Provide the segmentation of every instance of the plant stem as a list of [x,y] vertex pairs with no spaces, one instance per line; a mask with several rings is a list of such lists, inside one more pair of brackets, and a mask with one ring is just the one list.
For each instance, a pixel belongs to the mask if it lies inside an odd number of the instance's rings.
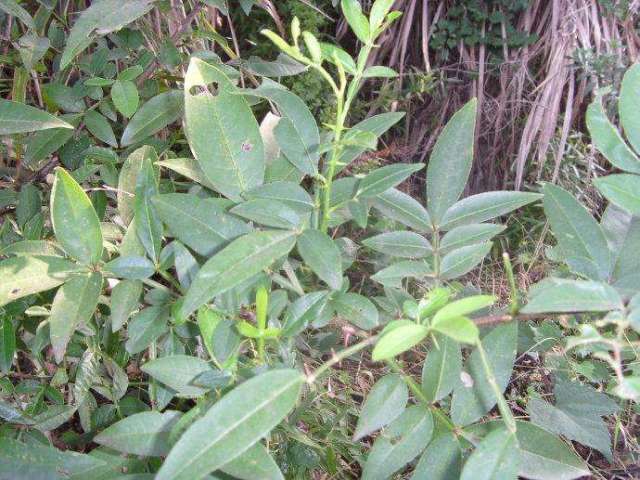
[[496,397],[499,411],[508,430],[512,433],[516,433],[516,426],[515,419],[500,389],[481,342],[480,340],[476,344],[487,379]]
[[374,343],[379,338],[376,334],[360,342],[353,345],[337,353],[334,352],[331,359],[330,359],[319,367],[313,372],[307,376],[307,383],[310,384],[314,383],[317,379],[334,365]]

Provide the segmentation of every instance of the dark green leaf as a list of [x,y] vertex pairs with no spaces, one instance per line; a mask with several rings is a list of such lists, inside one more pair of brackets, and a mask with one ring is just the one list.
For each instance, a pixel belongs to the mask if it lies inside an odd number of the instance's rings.
[[74,126],[42,110],[17,102],[0,99],[0,135],[10,135],[18,133],[24,133],[42,130],[63,128],[73,130]]
[[317,230],[307,229],[298,237],[297,244],[297,248],[302,258],[318,277],[328,285],[331,289],[336,290],[340,289],[342,282],[342,261],[340,251],[332,239],[327,235]]
[[459,382],[460,374],[462,367],[462,357],[460,347],[457,342],[443,335],[438,335],[423,365],[422,374],[422,388],[423,392],[428,399],[433,402],[438,401],[447,396]]
[[338,314],[347,321],[364,330],[369,330],[379,325],[379,315],[375,306],[370,300],[363,296],[355,293],[337,293],[332,300],[332,304]]
[[387,425],[401,415],[405,408],[408,401],[408,390],[403,378],[396,374],[389,374],[378,380],[371,389],[367,396],[362,408],[352,440],[357,441],[366,436]]
[[519,457],[517,447],[518,443],[515,434],[510,432],[505,429],[496,429],[487,435],[478,445],[465,464],[461,475],[460,480],[517,480]]
[[88,131],[93,134],[96,138],[117,149],[118,145],[113,130],[108,121],[104,116],[95,110],[89,110],[84,117],[84,122]]
[[121,140],[122,147],[125,147],[139,142],[151,136],[182,117],[184,106],[183,94],[179,91],[173,90],[172,91],[164,92],[150,99],[148,102],[144,103],[131,119],[124,130]]

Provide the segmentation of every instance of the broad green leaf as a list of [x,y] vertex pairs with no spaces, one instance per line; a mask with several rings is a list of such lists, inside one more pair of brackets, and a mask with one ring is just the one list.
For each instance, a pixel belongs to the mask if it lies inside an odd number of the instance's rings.
[[167,307],[154,305],[141,310],[130,319],[127,330],[128,338],[125,344],[125,349],[130,355],[134,355],[143,351],[154,341],[167,332],[167,324],[169,313]]
[[374,197],[396,186],[405,180],[413,173],[423,168],[424,164],[408,164],[396,163],[379,168],[369,173],[359,182],[356,197],[365,198]]
[[[479,419],[494,407],[497,400],[490,385],[483,367],[478,350],[476,348],[465,362],[465,370],[471,381],[461,382],[455,387],[451,407],[451,418],[456,425],[467,425]],[[495,376],[498,387],[501,391],[505,389],[511,376],[516,353],[517,339],[517,322],[512,322],[495,328],[481,340],[489,363]]]
[[[636,63],[627,70],[623,78],[620,90],[620,96],[618,106],[620,121],[626,136],[636,152],[640,152],[640,117],[636,107],[640,101],[640,64]],[[640,173],[640,161],[636,165],[638,169],[634,173]]]
[[43,432],[47,432],[56,429],[71,419],[71,418],[78,408],[72,405],[52,405],[44,411],[33,417],[34,423],[33,427]]
[[302,173],[313,176],[318,173],[318,166],[320,137],[318,127],[313,116],[306,105],[298,96],[283,88],[278,84],[265,80],[260,87],[246,92],[251,95],[264,98],[272,102],[278,107],[281,117],[276,126],[273,133],[282,152],[290,162],[296,166]]
[[322,53],[323,59],[333,64],[337,64],[339,62],[347,74],[354,75],[356,72],[356,64],[351,55],[341,48],[333,44],[329,43],[321,42],[320,47]]
[[226,214],[218,199],[210,198],[205,199],[189,194],[173,193],[158,195],[152,198],[152,202],[160,218],[167,226],[174,237],[179,239],[199,254],[207,257],[217,252],[231,241],[247,233],[251,230],[246,223],[230,215]]
[[54,298],[49,318],[50,338],[56,362],[62,362],[69,341],[75,330],[79,325],[88,321],[95,311],[102,288],[103,277],[99,272],[75,276],[71,278],[59,289]]
[[342,273],[342,257],[339,249],[332,239],[326,234],[319,231],[320,230],[307,229],[298,237],[297,244],[297,249],[301,257],[317,276],[334,290],[339,290],[343,282]]
[[201,478],[228,463],[243,454],[278,425],[296,404],[304,377],[295,370],[284,369],[266,372],[248,380],[228,393],[220,400],[200,419],[190,426],[173,448],[156,476],[157,480],[176,480]]
[[[613,165],[623,170],[635,173],[640,173],[640,160],[629,146],[627,145],[615,126],[611,123],[607,116],[602,103],[602,97],[598,95],[588,107],[586,115],[586,124],[593,143],[597,150]],[[628,110],[627,118],[630,119],[637,114]],[[625,109],[621,100],[618,105],[621,112]]]
[[155,206],[152,202],[152,198],[156,196],[159,190],[158,181],[153,165],[154,158],[157,158],[155,150],[151,149],[148,154],[143,154],[139,170],[136,178],[134,212],[135,210],[135,231],[140,242],[143,246],[149,257],[155,262],[159,261],[163,232],[162,223],[156,210]]
[[172,158],[162,161],[155,162],[157,165],[165,167],[206,187],[212,190],[216,189],[208,180],[196,160],[188,158]]
[[396,189],[390,189],[373,199],[373,206],[383,214],[390,219],[398,222],[420,232],[427,232],[431,231],[431,222],[427,210],[418,202],[410,196]]
[[51,219],[56,238],[68,255],[75,258],[81,262],[89,264],[95,264],[101,260],[103,246],[103,239],[98,217],[89,198],[72,176],[62,168],[57,168],[51,194]]
[[375,361],[380,361],[392,358],[408,350],[417,345],[427,337],[429,330],[427,326],[413,323],[409,323],[393,329],[383,334],[374,347],[371,358]]
[[[32,170],[38,170],[42,165],[43,161],[67,143],[74,136],[74,130],[67,128],[54,128],[36,132],[29,139],[27,143],[24,159],[24,163]],[[76,127],[79,123],[81,116],[74,114],[70,114],[59,117],[63,120]]]
[[434,319],[431,324],[432,329],[449,337],[459,342],[474,344],[476,343],[479,337],[479,331],[476,325],[468,318],[464,316],[447,316],[446,318],[442,318],[437,321]]
[[123,133],[121,140],[121,145],[125,147],[139,142],[158,132],[167,126],[173,123],[182,117],[184,108],[184,100],[182,92],[173,89],[172,91],[164,92],[152,98],[140,107],[128,123]]
[[479,264],[491,250],[492,246],[491,241],[459,248],[451,251],[443,257],[440,267],[440,277],[450,280],[461,276],[469,272]]
[[408,401],[408,389],[402,377],[396,374],[388,374],[377,381],[371,389],[366,398],[359,417],[353,437],[353,441],[357,441],[381,428],[386,426],[403,413]]
[[84,122],[88,131],[101,141],[117,149],[118,144],[111,126],[106,118],[100,113],[95,110],[89,110],[84,117]]
[[144,256],[120,256],[104,265],[104,274],[130,280],[143,280],[153,275],[156,269],[154,264]]
[[189,397],[197,397],[205,394],[209,390],[197,385],[196,379],[203,373],[213,371],[212,365],[205,361],[196,357],[185,355],[171,355],[152,360],[142,365],[141,369],[146,373],[158,381],[164,384],[182,396]]
[[[88,473],[97,468],[105,466],[105,462],[93,456],[70,451],[62,451],[48,445],[37,442],[24,443],[10,438],[4,438],[0,444],[0,478],[16,480],[79,478],[85,478]],[[64,475],[57,473],[64,471]]]
[[433,148],[427,168],[427,207],[433,224],[437,226],[442,224],[442,220],[445,213],[458,199],[465,188],[472,164],[477,101],[475,97],[453,115],[440,134]]
[[370,278],[378,282],[387,287],[398,288],[402,287],[402,280],[409,277],[420,279],[433,276],[433,269],[426,261],[419,261],[408,260],[395,263],[379,271]]
[[571,194],[559,187],[546,183],[543,188],[544,194],[544,210],[563,255],[568,264],[575,272],[597,280],[604,280],[608,278],[611,268],[611,258],[606,239],[601,227],[582,204],[577,201]]
[[369,42],[371,33],[370,34],[369,23],[366,17],[362,12],[361,6],[358,0],[342,0],[341,3],[342,10],[347,22],[358,39],[365,44]]
[[332,305],[338,315],[359,328],[365,330],[369,330],[379,325],[379,316],[378,311],[373,303],[367,298],[359,294],[353,293],[336,293],[332,300]]
[[115,107],[121,114],[127,118],[131,118],[138,108],[139,104],[139,95],[136,85],[132,81],[117,79],[114,83],[111,89],[111,97]]
[[301,219],[295,210],[276,200],[261,200],[250,200],[240,203],[231,209],[230,212],[236,215],[247,219],[259,224],[273,228],[294,229],[300,226]]
[[369,22],[371,31],[374,32],[382,25],[387,15],[391,9],[394,3],[394,0],[378,0],[374,1],[370,11]]
[[630,212],[635,215],[640,215],[640,176],[632,174],[615,174],[600,178],[595,179],[594,182],[598,190],[612,203]]
[[47,52],[50,46],[50,40],[46,37],[40,37],[34,33],[28,32],[19,39],[17,43],[17,47],[24,66],[26,70],[33,71],[37,65]]
[[446,432],[437,436],[431,441],[419,460],[412,475],[411,480],[422,480],[427,478],[430,480],[459,480],[462,466],[462,449],[456,436],[452,433]]
[[610,204],[605,211],[601,223],[608,241],[613,257],[613,268],[612,279],[619,280],[640,272],[640,256],[635,254],[640,248],[640,216],[633,216],[627,211]]
[[267,61],[256,56],[250,56],[246,62],[242,62],[249,71],[256,75],[267,77],[283,77],[297,75],[304,72],[308,68],[303,64],[298,62],[289,56],[283,53],[279,53],[275,61]]
[[125,324],[129,317],[139,305],[139,300],[143,290],[143,286],[141,281],[129,280],[123,280],[113,287],[111,293],[111,327],[113,332],[118,331]]
[[285,480],[276,462],[262,443],[258,442],[234,460],[221,467],[221,470],[225,473],[241,480],[253,480],[257,479],[266,480]]
[[7,316],[3,317],[0,317],[0,372],[7,374],[11,368],[16,350],[16,334],[11,319]]
[[421,258],[427,256],[431,251],[431,245],[424,237],[416,233],[407,231],[396,231],[383,233],[367,239],[361,242],[366,246],[372,249],[391,256],[407,258]]
[[614,288],[604,283],[592,281],[552,278],[548,278],[537,284],[530,292],[530,302],[522,309],[522,313],[538,313],[555,312],[559,313],[582,312],[602,312],[623,309],[623,303],[621,297]]
[[148,12],[153,6],[155,0],[129,0],[124,4],[119,0],[100,0],[92,3],[90,7],[82,11],[75,21],[68,38],[60,62],[60,70],[65,69],[74,59],[78,55],[90,45],[96,35],[104,35],[120,29]]
[[[201,168],[212,185],[221,193],[232,200],[241,201],[241,194],[262,184],[264,176],[265,162],[263,145],[257,122],[244,96],[238,94],[238,89],[219,67],[208,64],[196,58],[192,58],[185,78],[185,131],[192,151]],[[217,95],[213,96],[205,87],[212,82],[217,84]],[[197,89],[205,90],[196,94]]]
[[170,450],[171,445],[169,437],[172,429],[181,417],[181,412],[173,411],[166,411],[162,413],[155,411],[141,412],[125,418],[111,425],[92,439],[98,444],[107,446],[122,453],[145,456],[160,456],[167,455]]
[[182,309],[181,314],[186,317],[193,311],[216,296],[227,291],[265,269],[278,259],[288,254],[295,244],[296,238],[295,233],[286,231],[256,231],[238,238],[207,261],[199,271],[187,293]]
[[440,400],[448,395],[459,381],[460,373],[462,369],[462,358],[460,346],[455,341],[444,335],[437,335],[433,344],[424,362],[422,372],[422,389],[424,394],[430,401],[435,402]]
[[118,212],[127,226],[133,218],[135,211],[135,193],[138,176],[143,167],[145,158],[148,158],[151,163],[157,162],[157,155],[153,147],[148,146],[144,146],[135,150],[127,157],[123,163],[119,173],[117,199],[118,205]]
[[439,248],[441,253],[447,253],[455,249],[489,241],[496,235],[502,232],[506,227],[502,225],[488,224],[471,224],[456,227],[447,232],[440,240]]
[[518,442],[515,434],[510,432],[505,429],[496,429],[488,434],[478,445],[465,464],[461,475],[460,480],[517,480],[518,476],[518,469],[519,457],[517,448]]
[[9,423],[25,425],[32,425],[34,422],[31,416],[27,414],[21,410],[8,403],[0,401],[0,418],[5,421]]
[[10,135],[18,133],[24,133],[42,130],[63,128],[73,130],[74,126],[42,110],[17,102],[0,99],[0,135]]
[[541,194],[525,192],[505,191],[492,191],[470,196],[456,202],[446,210],[442,219],[441,230],[451,230],[457,227],[479,223],[504,215],[523,206],[534,202],[542,198]]
[[0,261],[0,277],[2,281],[0,285],[0,307],[22,297],[54,288],[62,284],[71,274],[80,270],[77,265],[62,258],[50,256],[19,256]]
[[329,297],[329,291],[316,291],[303,295],[290,304],[285,315],[282,330],[282,336],[287,337],[292,337],[300,333],[310,324],[331,314],[328,303]]
[[64,256],[64,251],[57,246],[54,242],[45,240],[22,240],[8,245],[0,250],[0,255],[6,256],[10,256],[14,255],[19,256],[33,256],[37,255],[44,256]]
[[376,440],[363,467],[362,480],[386,480],[418,456],[430,442],[433,432],[433,419],[430,410],[418,405],[414,405],[409,407],[395,420],[382,433]]
[[496,297],[489,295],[474,295],[457,300],[449,303],[436,312],[431,324],[435,326],[436,324],[449,318],[456,317],[463,315],[467,315],[474,312],[488,307],[494,304],[496,300]]
[[8,14],[17,18],[21,20],[29,29],[34,30],[36,29],[34,21],[30,14],[14,0],[0,0],[0,9]]
[[276,182],[267,183],[247,192],[246,196],[248,200],[275,200],[284,204],[301,215],[311,212],[315,206],[312,198],[298,183],[285,181],[274,181]]

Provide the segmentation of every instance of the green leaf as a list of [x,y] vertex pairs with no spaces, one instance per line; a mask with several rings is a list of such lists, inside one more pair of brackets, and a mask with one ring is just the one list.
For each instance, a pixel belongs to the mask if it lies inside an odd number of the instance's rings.
[[399,326],[383,334],[374,347],[371,358],[375,361],[380,361],[392,358],[412,348],[417,345],[425,339],[429,333],[428,327],[419,324],[411,323],[404,324],[406,325]]
[[114,83],[111,89],[111,97],[116,108],[121,114],[127,118],[131,118],[138,108],[139,104],[139,94],[136,86],[132,81],[117,79]]
[[376,0],[373,4],[371,8],[369,22],[371,31],[374,32],[382,25],[387,15],[394,4],[394,0]]
[[342,317],[347,321],[364,330],[369,330],[379,325],[379,314],[374,304],[367,298],[361,295],[354,293],[336,293],[332,300],[332,305],[335,309],[337,314]]
[[71,405],[52,405],[45,410],[34,417],[34,427],[42,432],[47,432],[56,429],[65,423],[69,421],[78,408]]
[[196,160],[188,158],[173,158],[162,161],[155,162],[157,163],[155,164],[168,168],[173,171],[202,185],[210,189],[215,191],[215,187],[210,183]]
[[162,413],[154,411],[136,413],[113,424],[92,439],[97,443],[114,449],[122,453],[145,456],[160,456],[167,455],[171,447],[169,436],[172,429],[181,417],[181,412],[169,411]]
[[[620,96],[618,106],[620,121],[627,138],[637,153],[640,152],[640,117],[636,108],[640,100],[640,64],[636,63],[627,70],[623,78],[620,90]],[[635,173],[640,173],[640,162],[638,162],[636,156],[636,168]]]
[[534,202],[542,198],[541,194],[524,192],[506,191],[493,191],[470,196],[456,202],[446,210],[442,219],[441,230],[451,230],[457,227],[483,222],[506,214],[523,206]]
[[437,335],[424,363],[422,371],[422,389],[424,394],[430,401],[435,402],[440,400],[448,395],[459,381],[460,373],[462,369],[462,360],[461,349],[457,342],[444,335]]
[[439,248],[441,253],[447,253],[455,249],[472,245],[486,242],[490,240],[496,235],[504,231],[506,227],[504,225],[486,224],[470,224],[456,227],[449,231],[441,238]]
[[424,237],[416,233],[407,231],[396,231],[383,233],[367,239],[361,242],[366,246],[372,249],[390,256],[409,258],[421,258],[431,254],[431,245]]
[[138,238],[150,258],[155,262],[159,261],[163,232],[162,223],[151,199],[158,193],[158,180],[153,166],[154,160],[158,158],[155,152],[152,148],[143,154],[136,180],[134,209],[135,213],[135,230]]
[[[623,170],[635,173],[640,173],[640,160],[629,146],[625,142],[615,126],[611,123],[606,114],[602,102],[602,98],[599,94],[588,107],[586,115],[586,124],[593,143],[597,150],[613,165]],[[625,109],[623,102],[619,101],[618,105],[621,112]],[[631,119],[636,113],[629,113],[627,118]]]
[[314,291],[300,297],[290,304],[287,310],[283,324],[282,335],[286,337],[292,337],[300,333],[313,321],[325,317],[329,309],[328,307],[329,291]]
[[530,302],[522,309],[522,313],[538,313],[555,312],[559,313],[584,312],[603,312],[613,310],[619,310],[623,308],[623,302],[617,291],[612,287],[604,283],[592,281],[552,278],[548,278],[537,284],[530,292]]
[[[43,161],[67,143],[74,136],[74,130],[67,128],[54,128],[37,132],[30,137],[26,147],[24,162],[31,170],[38,170],[42,165]],[[77,126],[80,120],[80,116],[75,114],[61,115],[61,118],[73,126]]]
[[102,288],[102,275],[97,272],[89,274],[75,276],[70,279],[59,289],[54,298],[49,318],[50,336],[54,355],[57,363],[62,362],[68,343],[76,328],[83,323],[88,322],[95,311]]
[[[456,425],[467,425],[479,419],[494,407],[497,400],[484,370],[479,351],[475,349],[465,363],[465,370],[471,380],[465,382],[461,382],[455,387],[451,407],[451,418]],[[498,387],[501,391],[505,389],[511,376],[516,353],[517,337],[517,322],[512,322],[495,328],[481,340],[490,366],[495,376]]]
[[190,194],[171,193],[158,195],[152,198],[152,202],[159,216],[168,227],[173,235],[201,255],[208,257],[214,254],[231,241],[247,233],[252,229],[244,222],[225,213],[219,199],[209,198],[204,199]]
[[496,297],[489,295],[474,295],[454,301],[446,305],[437,311],[431,323],[434,326],[440,322],[449,318],[458,317],[462,315],[467,315],[474,312],[488,307],[494,304],[496,300]]
[[427,210],[418,202],[410,196],[396,189],[390,189],[373,199],[373,206],[383,214],[390,219],[398,222],[420,232],[427,232],[431,231],[431,222]]
[[478,341],[479,335],[479,331],[476,325],[468,318],[464,316],[447,316],[446,318],[434,319],[431,324],[431,328],[459,342],[474,344]]
[[312,176],[318,173],[320,134],[315,120],[306,104],[296,95],[286,90],[276,83],[265,81],[257,88],[246,92],[251,95],[267,99],[277,106],[281,116],[274,130],[274,134],[279,146],[286,158],[302,172]]
[[157,155],[153,147],[148,146],[144,146],[135,150],[127,157],[123,163],[119,173],[117,198],[118,206],[118,212],[127,226],[134,217],[135,209],[135,192],[138,176],[144,165],[144,160],[147,159],[152,163],[157,160]]
[[51,256],[19,256],[0,261],[0,277],[2,281],[0,285],[0,307],[22,297],[54,288],[60,285],[68,278],[71,273],[81,270],[77,265],[62,258]]
[[0,9],[8,14],[17,18],[21,20],[31,31],[36,29],[34,21],[30,14],[14,0],[0,0]]
[[[97,468],[106,466],[105,462],[93,456],[70,451],[61,451],[51,446],[36,441],[26,444],[10,438],[4,438],[0,444],[0,477],[15,480],[54,479],[71,478],[85,478],[88,473]],[[64,471],[64,476],[56,473]]]
[[229,212],[259,224],[273,228],[294,229],[300,226],[301,218],[293,209],[282,203],[276,200],[250,200],[239,204],[232,208]]
[[0,317],[0,372],[7,374],[11,368],[16,350],[16,338],[15,331],[11,319],[8,317]]
[[[185,114],[186,118],[185,131],[192,151],[201,168],[212,185],[221,193],[232,200],[241,201],[241,194],[262,184],[265,170],[264,149],[257,122],[244,96],[238,94],[238,89],[219,67],[208,64],[196,58],[192,58],[185,78]],[[217,83],[217,95],[213,96],[205,87],[212,82]],[[199,88],[206,90],[196,95],[193,91]]]
[[465,464],[461,475],[460,480],[517,480],[519,458],[517,449],[518,443],[515,434],[510,432],[505,429],[496,429],[488,434],[478,445]]
[[359,182],[356,197],[365,198],[374,197],[396,186],[405,180],[413,173],[423,168],[424,164],[419,163],[415,164],[408,164],[396,163],[379,168],[369,173]]
[[221,467],[221,470],[225,473],[241,480],[253,480],[258,478],[262,480],[285,480],[276,462],[262,443],[258,442],[234,460]]
[[56,238],[67,254],[81,262],[89,264],[97,264],[101,259],[103,247],[103,239],[99,219],[89,198],[79,185],[67,171],[61,168],[57,168],[51,194],[51,219]]
[[477,100],[474,98],[454,114],[438,137],[431,154],[427,169],[427,206],[433,225],[440,225],[446,212],[458,199],[466,185],[472,164]]
[[124,4],[119,0],[102,0],[92,3],[90,7],[82,11],[76,20],[67,39],[60,63],[60,70],[65,69],[74,59],[78,55],[90,45],[96,35],[104,35],[120,29],[150,11],[154,4],[154,0],[129,0]]
[[420,279],[433,276],[433,269],[426,261],[417,261],[407,260],[395,263],[379,271],[370,278],[378,282],[387,287],[400,288],[403,279],[409,277]]
[[17,47],[24,66],[29,71],[33,71],[37,65],[47,52],[50,46],[50,40],[46,37],[40,37],[34,33],[29,32],[18,40]]
[[112,288],[111,295],[111,322],[112,332],[118,331],[126,322],[131,314],[138,308],[139,300],[143,290],[143,286],[141,281],[128,280],[124,280],[119,282],[116,286]]
[[598,190],[611,202],[635,215],[640,215],[640,176],[632,174],[615,174],[600,178],[595,179],[594,182]]
[[340,289],[343,281],[342,274],[342,257],[339,249],[332,239],[326,234],[317,230],[307,229],[300,236],[297,241],[297,248],[300,255],[305,262],[321,280],[325,282],[331,289],[336,290]]
[[369,42],[371,34],[370,32],[368,20],[362,12],[361,6],[358,0],[342,0],[341,3],[342,10],[347,22],[359,40],[365,44]]
[[310,195],[297,183],[285,181],[277,181],[262,185],[248,192],[246,196],[248,200],[257,200],[261,199],[268,200],[275,200],[283,204],[292,209],[301,215],[311,212],[314,207],[314,202]]
[[437,436],[431,441],[421,457],[410,480],[421,480],[427,478],[430,480],[459,480],[462,463],[462,450],[459,442],[456,436],[452,433],[446,432]]
[[640,248],[640,216],[634,216],[625,210],[610,204],[605,211],[602,218],[601,224],[603,228],[612,253],[614,257],[612,279],[619,280],[640,272],[640,256],[635,254]]
[[89,110],[84,117],[84,122],[88,131],[101,141],[117,149],[118,144],[113,131],[107,119],[101,114],[95,110]]
[[205,263],[196,276],[187,293],[181,312],[182,316],[186,317],[193,311],[216,296],[227,291],[265,269],[278,259],[289,253],[296,241],[295,233],[286,231],[256,231],[243,236],[235,240]]
[[353,437],[353,441],[357,441],[381,428],[386,426],[402,414],[408,401],[408,389],[401,376],[394,374],[388,374],[378,380],[371,389],[366,398],[359,417]]
[[133,116],[127,125],[122,135],[121,144],[124,147],[137,143],[147,138],[173,123],[182,117],[184,108],[184,100],[182,92],[176,90],[172,90],[155,96],[141,106]]
[[139,256],[121,256],[105,264],[104,269],[105,274],[114,276],[120,278],[132,280],[143,280],[153,275],[156,269],[154,264],[145,257]]
[[320,45],[323,59],[333,64],[336,64],[335,56],[346,72],[352,75],[356,74],[356,66],[355,62],[349,53],[337,46],[329,43],[321,42]]
[[128,335],[128,339],[125,344],[125,349],[131,356],[141,352],[147,348],[153,341],[157,339],[167,331],[168,309],[163,306],[152,306],[144,309],[135,314],[129,322],[127,331]]
[[363,73],[363,78],[394,78],[398,76],[398,73],[394,70],[388,67],[382,66],[372,66],[365,69]]
[[492,246],[492,242],[487,242],[463,247],[451,251],[444,256],[440,268],[440,276],[445,279],[453,279],[461,276],[469,272],[479,264],[491,250]]
[[376,440],[368,456],[364,466],[362,476],[362,480],[386,480],[420,454],[430,441],[433,433],[433,419],[430,411],[419,405],[413,405],[405,410],[403,414],[391,423]]
[[597,280],[604,280],[609,276],[611,268],[611,257],[607,242],[601,227],[590,214],[570,193],[559,187],[546,183],[543,188],[544,194],[544,210],[563,255],[568,264],[575,272]]
[[63,128],[73,130],[74,126],[42,110],[17,102],[0,99],[0,135],[10,135],[18,133],[24,133],[42,130]]
[[234,389],[220,400],[200,419],[195,422],[181,437],[169,454],[156,477],[157,480],[176,480],[200,478],[218,469],[243,454],[278,425],[296,404],[304,377],[295,370],[284,369],[270,371],[252,378]]
[[210,372],[214,371],[212,366],[208,362],[196,357],[185,355],[171,355],[152,360],[141,366],[142,371],[175,391],[180,395],[186,397],[198,397],[203,395],[209,390],[197,385],[196,379],[205,372]]

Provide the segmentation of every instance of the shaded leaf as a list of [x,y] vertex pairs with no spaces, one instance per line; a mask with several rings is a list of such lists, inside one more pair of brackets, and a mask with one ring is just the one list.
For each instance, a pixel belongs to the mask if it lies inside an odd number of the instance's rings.
[[332,239],[327,235],[318,230],[307,229],[298,237],[297,244],[298,251],[305,262],[313,271],[317,276],[334,290],[338,290],[342,284],[342,260],[340,251]]
[[357,441],[366,436],[387,425],[401,415],[405,408],[408,401],[408,390],[403,378],[396,374],[388,374],[378,380],[371,389],[368,394],[363,405],[352,440]]

